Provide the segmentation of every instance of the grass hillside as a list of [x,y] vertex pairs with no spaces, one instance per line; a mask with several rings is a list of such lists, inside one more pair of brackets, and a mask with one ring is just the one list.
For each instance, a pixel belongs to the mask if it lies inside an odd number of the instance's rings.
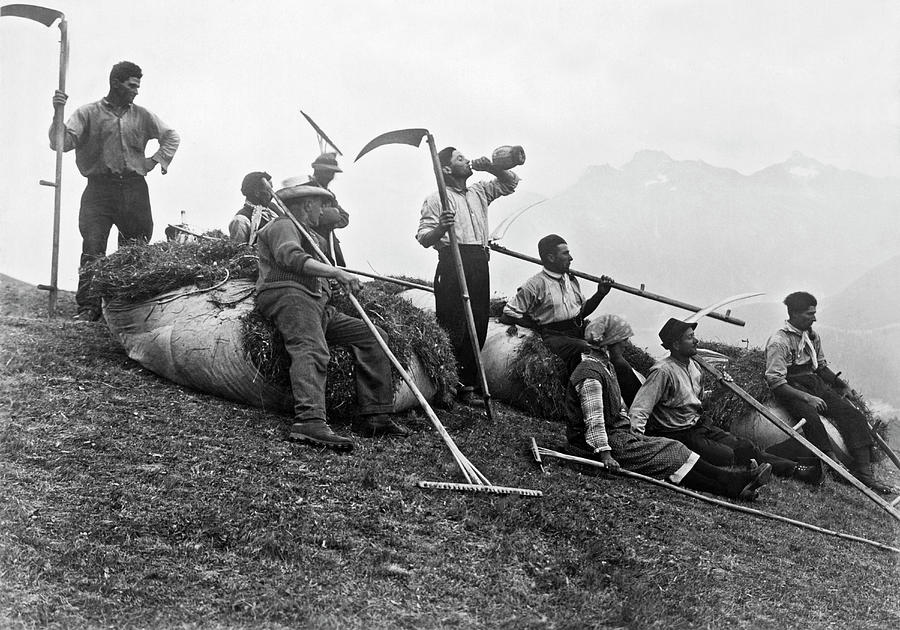
[[[544,447],[560,442],[563,427],[498,406],[493,426],[468,409],[437,412],[463,452],[496,484],[543,490],[543,499],[419,490],[416,480],[460,481],[451,457],[427,419],[413,413],[405,420],[415,433],[404,441],[360,439],[351,456],[295,445],[285,440],[284,418],[182,388],[149,373],[124,355],[103,325],[45,318],[46,293],[0,276],[0,626],[7,628],[547,628],[895,628],[900,626],[900,574],[897,554],[715,507],[630,479],[591,475],[551,460],[544,475],[531,463],[526,440],[533,434]],[[897,546],[900,528],[853,489],[831,482],[818,489],[775,479],[754,507]],[[61,312],[72,313],[72,295],[62,294]]]

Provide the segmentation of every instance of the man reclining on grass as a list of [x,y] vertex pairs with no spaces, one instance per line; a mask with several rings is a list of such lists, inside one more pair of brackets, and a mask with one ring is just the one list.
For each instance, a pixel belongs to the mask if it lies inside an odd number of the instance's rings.
[[698,342],[694,334],[697,322],[688,323],[670,317],[659,333],[663,347],[670,351],[670,355],[655,364],[637,394],[630,408],[631,423],[636,431],[669,438],[681,442],[711,463],[721,466],[746,465],[753,461],[770,463],[775,474],[784,477],[795,476],[802,481],[817,482],[822,478],[817,466],[799,466],[796,462],[763,451],[751,440],[739,437],[711,424],[704,412],[700,398],[702,392],[700,367],[691,359],[697,352]]
[[[407,431],[388,415],[393,409],[393,391],[389,361],[372,333],[361,320],[340,313],[331,305],[332,289],[329,280],[335,280],[344,291],[359,291],[359,279],[341,269],[315,259],[312,248],[289,217],[279,217],[267,224],[258,234],[259,276],[256,287],[256,303],[258,311],[272,320],[282,336],[290,359],[290,374],[295,416],[290,435],[294,439],[339,449],[352,449],[352,440],[334,433],[326,422],[325,392],[327,367],[330,358],[329,345],[349,345],[355,361],[357,399],[361,417],[356,428],[366,434],[407,435]],[[299,222],[309,228],[317,226],[324,202],[334,200],[328,189],[304,185],[284,187],[276,193]],[[309,234],[323,247],[323,239],[310,229]]]
[[612,472],[622,468],[699,490],[732,498],[750,501],[756,498],[758,489],[770,480],[772,471],[771,464],[754,465],[738,470],[731,470],[714,465],[679,442],[663,437],[651,437],[633,429],[621,395],[612,358],[621,354],[623,342],[633,335],[630,325],[616,315],[604,315],[588,324],[585,333],[588,350],[570,377],[566,396],[568,449],[570,453],[600,461]]

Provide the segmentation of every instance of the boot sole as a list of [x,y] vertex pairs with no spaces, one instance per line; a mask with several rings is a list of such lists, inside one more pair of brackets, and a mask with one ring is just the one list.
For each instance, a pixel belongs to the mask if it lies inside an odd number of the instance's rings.
[[354,445],[352,442],[343,444],[325,441],[305,435],[305,434],[293,432],[288,435],[290,440],[302,443],[306,443],[329,448],[336,450],[349,451],[353,449]]

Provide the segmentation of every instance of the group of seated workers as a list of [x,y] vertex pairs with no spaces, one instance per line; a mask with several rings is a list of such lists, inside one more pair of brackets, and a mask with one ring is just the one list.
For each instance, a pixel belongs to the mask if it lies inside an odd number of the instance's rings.
[[[658,333],[670,355],[656,362],[643,385],[624,357],[621,345],[633,334],[629,325],[619,317],[607,314],[590,321],[586,320],[607,293],[612,280],[604,276],[595,295],[585,301],[575,277],[568,274],[572,256],[564,239],[557,235],[547,235],[537,245],[544,268],[524,284],[506,305],[500,322],[534,327],[550,349],[561,357],[569,374],[566,404],[568,449],[574,453],[599,460],[612,470],[621,467],[721,495],[751,500],[773,474],[817,484],[825,479],[821,465],[813,454],[793,439],[764,451],[753,442],[715,426],[702,406],[701,371],[692,357],[697,354],[696,324],[670,318]],[[844,397],[852,390],[831,371],[822,353],[820,337],[810,327],[815,320],[816,299],[806,292],[796,292],[785,298],[789,320],[766,344],[766,380],[775,397],[796,419],[805,418],[804,433],[815,446],[832,457],[832,448],[819,414],[826,413],[836,424],[852,457],[851,472],[865,485],[884,494],[895,490],[874,477],[871,462],[872,441],[866,417]]]
[[[715,425],[702,408],[701,370],[692,358],[697,352],[696,324],[669,318],[658,334],[669,355],[656,363],[643,383],[624,357],[621,346],[633,333],[628,323],[609,313],[589,321],[614,282],[604,275],[595,293],[586,299],[570,268],[573,258],[565,239],[552,233],[538,242],[543,269],[525,282],[505,307],[500,322],[534,328],[548,347],[562,358],[568,377],[566,398],[568,447],[572,452],[597,459],[613,471],[620,467],[733,498],[752,500],[773,474],[817,484],[824,480],[823,468],[808,450],[790,440],[766,451],[747,439],[738,437]],[[367,435],[405,436],[409,432],[391,417],[393,396],[389,363],[363,322],[336,312],[330,301],[335,286],[354,292],[360,281],[339,267],[317,260],[312,246],[295,227],[294,220],[307,229],[331,263],[344,263],[333,229],[347,226],[350,219],[327,186],[339,170],[334,154],[327,153],[314,160],[312,177],[288,179],[276,193],[294,219],[273,212],[269,174],[261,171],[248,174],[240,186],[247,201],[228,226],[232,238],[258,246],[260,271],[257,283],[257,308],[275,323],[288,350],[295,415],[290,434],[293,439],[340,449],[353,448],[352,440],[334,433],[325,420],[325,384],[330,345],[348,345],[354,355],[360,414],[356,429]],[[817,448],[832,456],[832,447],[819,414],[827,414],[835,422],[851,454],[853,475],[869,487],[884,494],[894,490],[873,477],[871,461],[872,441],[865,416],[845,398],[852,389],[828,367],[818,335],[812,330],[817,304],[814,296],[800,291],[785,298],[789,320],[767,341],[765,378],[776,400],[797,418],[806,418],[804,433]]]

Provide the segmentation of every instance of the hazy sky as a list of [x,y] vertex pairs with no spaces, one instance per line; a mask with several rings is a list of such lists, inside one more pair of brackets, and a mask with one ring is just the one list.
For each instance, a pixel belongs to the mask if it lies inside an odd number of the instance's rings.
[[[240,180],[248,170],[268,170],[276,180],[307,173],[318,148],[314,133],[298,113],[302,108],[318,122],[346,154],[333,188],[353,219],[342,237],[350,266],[373,265],[380,272],[431,276],[436,256],[413,241],[421,201],[435,186],[425,148],[397,147],[380,148],[353,165],[352,158],[375,135],[398,128],[428,127],[441,145],[454,144],[472,158],[503,144],[524,144],[529,160],[520,170],[523,191],[552,195],[572,184],[588,165],[608,163],[618,167],[640,149],[660,149],[676,159],[697,159],[749,173],[787,158],[794,149],[832,165],[879,176],[900,175],[900,2],[568,1],[419,1],[239,2],[229,1],[83,2],[57,0],[51,5],[67,14],[70,32],[67,118],[75,107],[106,95],[110,65],[126,58],[145,70],[138,101],[178,130],[183,142],[167,176],[156,170],[148,178],[159,240],[167,223],[179,223],[181,210],[196,229],[223,228],[241,203]],[[37,180],[52,179],[54,160],[46,135],[52,115],[50,100],[57,81],[58,29],[15,18],[0,19],[0,272],[35,283],[49,282],[53,193]],[[60,286],[74,289],[80,246],[77,225],[79,199],[85,183],[68,153],[64,170]]]

